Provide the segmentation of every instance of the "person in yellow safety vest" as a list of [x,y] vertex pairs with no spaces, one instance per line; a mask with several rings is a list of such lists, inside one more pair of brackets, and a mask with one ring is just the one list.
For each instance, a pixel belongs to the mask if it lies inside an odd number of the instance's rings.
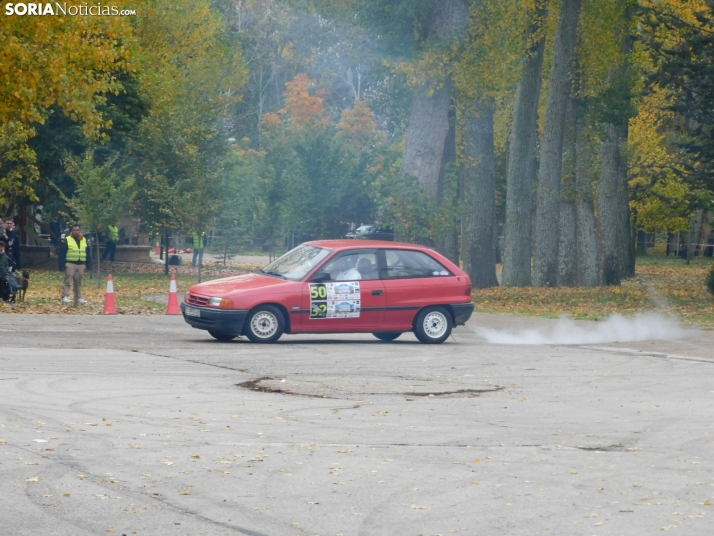
[[108,233],[107,236],[107,242],[101,260],[105,261],[108,255],[111,262],[115,262],[116,248],[119,238],[119,231],[117,226],[113,225],[108,225],[107,228]]
[[199,265],[202,266],[203,253],[205,245],[205,239],[206,233],[202,232],[199,237],[198,232],[194,231],[192,235],[193,241],[193,249],[192,266],[195,267],[197,258],[198,257],[199,261]]
[[81,228],[79,224],[74,224],[72,228],[70,235],[62,242],[59,259],[59,264],[60,270],[65,272],[64,280],[62,290],[63,295],[62,302],[69,303],[72,301],[69,296],[70,288],[70,284],[74,282],[74,290],[78,297],[78,301],[81,305],[88,302],[82,297],[82,281],[85,269],[92,270],[92,263],[90,251],[86,238],[81,234]]

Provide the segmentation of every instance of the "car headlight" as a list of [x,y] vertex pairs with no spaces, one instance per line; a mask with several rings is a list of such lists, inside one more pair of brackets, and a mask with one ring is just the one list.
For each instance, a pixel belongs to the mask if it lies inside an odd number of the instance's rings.
[[232,300],[225,298],[215,297],[209,298],[209,305],[218,307],[223,308],[233,308],[234,304]]

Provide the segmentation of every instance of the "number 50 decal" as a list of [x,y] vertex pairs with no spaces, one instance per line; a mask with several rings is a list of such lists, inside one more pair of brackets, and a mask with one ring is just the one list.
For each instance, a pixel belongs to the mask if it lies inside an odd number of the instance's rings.
[[327,290],[325,284],[310,284],[310,295],[311,299],[310,308],[310,319],[323,319],[327,318]]
[[325,284],[311,284],[310,287],[311,300],[323,300],[327,298],[327,290]]

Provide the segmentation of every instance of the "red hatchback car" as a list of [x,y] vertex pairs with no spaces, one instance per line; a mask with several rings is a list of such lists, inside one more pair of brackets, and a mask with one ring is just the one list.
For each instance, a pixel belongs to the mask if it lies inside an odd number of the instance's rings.
[[189,289],[181,308],[185,321],[195,328],[206,330],[216,339],[226,342],[244,334],[253,342],[273,343],[284,333],[314,333],[369,332],[382,341],[393,341],[404,332],[413,331],[421,343],[440,344],[449,337],[453,326],[463,325],[473,313],[470,278],[456,265],[438,253],[425,247],[405,243],[365,240],[324,240],[305,243],[285,254],[259,272],[215,280],[195,285]]

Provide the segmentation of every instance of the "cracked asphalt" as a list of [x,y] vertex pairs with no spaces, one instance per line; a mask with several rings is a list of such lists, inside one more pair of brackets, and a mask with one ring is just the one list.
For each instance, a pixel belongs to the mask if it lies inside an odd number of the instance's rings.
[[535,328],[552,326],[553,320],[478,314],[441,346],[422,345],[410,334],[385,344],[368,335],[286,335],[275,345],[255,345],[242,340],[222,344],[187,326],[180,317],[4,315],[0,324],[0,535],[38,535],[375,535],[647,535],[673,530],[676,534],[710,535],[714,510],[714,428],[714,333],[691,330],[680,340],[578,345],[509,346],[490,344],[477,335],[476,328]]

